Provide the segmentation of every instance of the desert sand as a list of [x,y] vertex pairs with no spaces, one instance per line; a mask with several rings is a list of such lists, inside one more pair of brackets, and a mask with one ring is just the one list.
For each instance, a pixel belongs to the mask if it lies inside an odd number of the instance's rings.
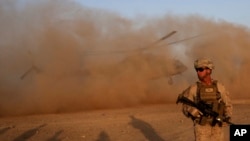
[[[21,116],[15,117],[4,117],[0,118],[0,140],[3,141],[74,141],[147,141],[190,141],[194,140],[193,129],[191,120],[185,117],[181,112],[181,104],[178,105],[174,104],[160,104],[140,106],[118,109],[108,109],[87,111],[83,112],[50,114]],[[236,124],[250,124],[250,104],[239,102],[234,102],[234,111],[233,122]],[[228,125],[225,129],[225,135],[227,140],[229,140],[229,129]]]

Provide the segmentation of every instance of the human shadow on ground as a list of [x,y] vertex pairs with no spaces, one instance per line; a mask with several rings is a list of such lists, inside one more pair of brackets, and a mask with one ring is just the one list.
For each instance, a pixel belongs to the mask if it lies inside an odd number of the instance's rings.
[[131,121],[129,124],[130,124],[135,128],[140,130],[146,138],[150,141],[164,141],[164,139],[159,136],[152,126],[148,123],[140,119],[136,118],[132,115],[131,117],[130,115]]
[[63,140],[59,137],[63,132],[63,130],[60,130],[56,132],[53,137],[50,138],[46,141],[59,141]]
[[46,126],[46,124],[43,124],[35,128],[28,130],[19,136],[14,139],[13,141],[26,141],[27,140],[36,134],[42,127]]
[[97,140],[95,141],[111,141],[109,135],[104,131],[100,132],[100,133]]
[[0,129],[0,135],[5,133],[9,130],[13,128],[15,128],[15,126],[10,126],[8,127],[7,127]]

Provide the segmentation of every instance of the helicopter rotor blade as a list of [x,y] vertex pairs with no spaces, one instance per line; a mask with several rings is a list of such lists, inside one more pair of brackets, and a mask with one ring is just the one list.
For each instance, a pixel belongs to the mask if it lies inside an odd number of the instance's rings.
[[198,35],[192,36],[187,38],[175,41],[167,43],[169,44],[167,45],[177,44],[177,43],[189,40],[196,38],[198,38],[198,37],[203,35],[200,34]]
[[176,33],[177,33],[177,31],[173,31],[168,34],[162,37],[149,45],[146,46],[141,48],[129,50],[115,50],[107,51],[103,50],[95,51],[85,51],[88,52],[84,54],[87,55],[94,55],[107,54],[120,53],[131,52],[138,51],[136,52],[141,51],[142,51],[147,49],[153,46],[154,45],[155,45],[164,40],[170,37]]
[[178,31],[173,31],[168,34],[164,36],[155,42],[156,43],[157,43],[166,39],[170,37],[176,33]]

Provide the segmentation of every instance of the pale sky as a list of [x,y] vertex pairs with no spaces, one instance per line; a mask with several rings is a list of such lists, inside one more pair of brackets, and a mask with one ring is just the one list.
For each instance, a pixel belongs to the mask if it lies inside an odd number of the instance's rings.
[[115,12],[125,17],[132,18],[139,14],[149,16],[155,16],[160,17],[161,15],[170,14],[186,15],[195,14],[201,15],[203,17],[211,19],[220,20],[224,20],[233,23],[243,25],[250,27],[250,0],[209,0],[205,1],[201,0],[133,0],[127,1],[129,0],[76,0],[86,7],[93,8],[104,9],[113,12]]

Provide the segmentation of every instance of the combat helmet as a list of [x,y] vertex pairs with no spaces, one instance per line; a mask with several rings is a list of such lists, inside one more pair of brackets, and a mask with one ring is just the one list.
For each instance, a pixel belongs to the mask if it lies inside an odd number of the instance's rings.
[[202,68],[206,67],[210,69],[214,69],[215,68],[213,63],[211,59],[209,58],[200,58],[196,60],[195,60],[194,64],[194,68],[197,69],[198,68]]

